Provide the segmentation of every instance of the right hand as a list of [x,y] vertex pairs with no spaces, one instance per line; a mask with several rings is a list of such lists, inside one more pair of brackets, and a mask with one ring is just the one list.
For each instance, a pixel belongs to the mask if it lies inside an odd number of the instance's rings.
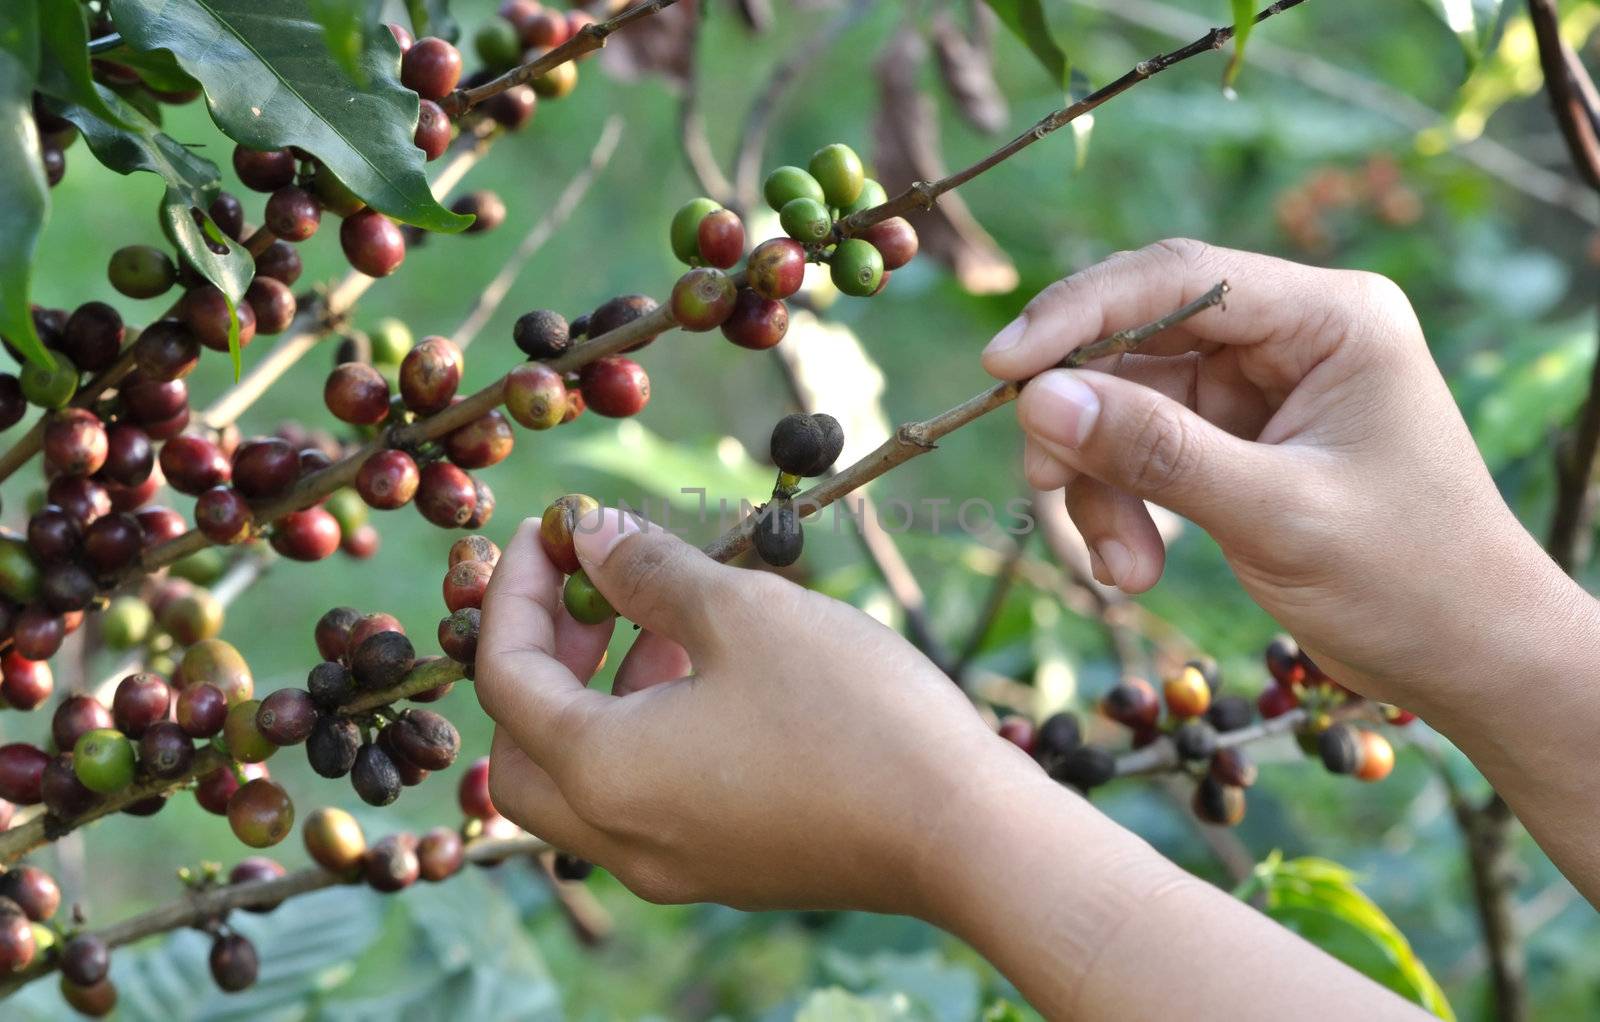
[[[1528,632],[1512,625],[1511,593],[1528,603],[1573,599],[1571,587],[1502,501],[1431,354],[1408,300],[1391,281],[1373,274],[1319,269],[1189,241],[1165,241],[1136,252],[1119,254],[1043,290],[983,353],[983,366],[1002,380],[1029,380],[1018,402],[1028,480],[1040,491],[1066,487],[1068,508],[1089,546],[1098,579],[1133,593],[1151,588],[1162,573],[1165,548],[1144,504],[1148,500],[1188,517],[1212,535],[1249,593],[1296,637],[1334,678],[1365,695],[1423,711],[1454,664],[1511,662]],[[1207,310],[1129,353],[1078,371],[1050,368],[1070,352],[1118,330],[1152,321],[1200,295],[1222,279],[1232,288],[1225,307]]]

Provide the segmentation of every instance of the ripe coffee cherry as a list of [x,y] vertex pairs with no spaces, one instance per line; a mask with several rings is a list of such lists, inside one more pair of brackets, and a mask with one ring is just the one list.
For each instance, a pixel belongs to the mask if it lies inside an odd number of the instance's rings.
[[303,273],[303,263],[297,250],[290,244],[280,241],[276,241],[255,259],[255,274],[257,278],[270,278],[292,287]]
[[18,906],[8,900],[0,901],[0,974],[9,974],[26,968],[34,959],[36,952],[35,933],[27,917]]
[[96,595],[97,587],[93,578],[82,566],[69,562],[59,562],[46,567],[41,575],[40,592],[42,602],[49,611],[59,614],[82,610],[88,607]]
[[266,228],[285,241],[296,242],[307,240],[315,234],[320,223],[322,208],[316,197],[308,191],[295,185],[287,185],[274,191],[265,205],[263,217]]
[[416,493],[420,482],[420,475],[414,460],[403,451],[390,449],[377,452],[367,458],[356,476],[356,490],[368,505],[381,510],[396,509],[408,503]]
[[649,378],[642,366],[630,359],[620,356],[608,356],[587,364],[580,372],[580,385],[586,406],[598,414],[608,417],[619,418],[635,415],[647,405],[650,397]]
[[286,441],[275,437],[267,437],[246,442],[238,447],[232,459],[232,479],[234,488],[249,499],[264,499],[277,496],[291,487],[299,477],[300,467],[299,452]]
[[43,408],[61,408],[66,406],[76,392],[79,378],[78,370],[67,359],[57,359],[55,369],[46,369],[32,362],[23,365],[19,379],[19,386],[28,403]]
[[1217,750],[1210,763],[1208,770],[1209,776],[1224,784],[1242,788],[1253,786],[1258,777],[1258,768],[1239,747],[1231,747]]
[[822,186],[808,171],[792,166],[781,166],[770,172],[763,184],[763,196],[769,207],[779,213],[789,202],[799,198],[805,198],[820,204],[826,200]]
[[416,882],[420,874],[420,865],[416,852],[416,839],[408,834],[388,835],[372,846],[364,860],[364,873],[369,885],[381,892],[393,892],[401,890]]
[[450,42],[431,36],[420,39],[406,51],[402,59],[400,76],[402,84],[416,92],[424,99],[437,101],[448,95],[456,86],[461,76],[462,62],[460,53]]
[[[657,310],[659,304],[648,296],[637,294],[627,294],[610,299],[597,308],[589,315],[587,328],[581,334],[592,339],[601,337],[649,315]],[[625,350],[632,351],[645,347],[657,337],[659,333],[652,333],[639,339]]]
[[325,709],[333,709],[349,701],[356,693],[354,680],[347,668],[337,661],[322,661],[308,674],[308,693],[315,704]]
[[381,632],[390,631],[406,634],[404,627],[393,615],[380,612],[363,616],[352,628],[349,639],[349,647],[351,654],[369,638]]
[[196,643],[186,651],[179,666],[175,681],[177,688],[184,689],[198,685],[212,685],[221,690],[230,706],[250,698],[253,693],[253,677],[245,660],[235,647],[223,640],[212,638]]
[[1362,732],[1349,723],[1337,722],[1323,729],[1316,739],[1316,747],[1324,766],[1331,772],[1337,774],[1355,774],[1362,768],[1364,747]]
[[111,284],[117,291],[131,298],[141,299],[157,297],[170,289],[177,280],[177,269],[170,257],[159,249],[145,245],[132,245],[117,250],[111,257],[108,267],[108,277]]
[[152,723],[140,739],[139,758],[142,768],[151,775],[158,778],[176,778],[187,772],[193,760],[194,748],[192,740],[180,725],[172,721],[162,720]]
[[569,325],[565,318],[552,310],[540,309],[528,312],[519,317],[513,327],[513,339],[517,347],[531,359],[552,359],[564,353],[570,347],[571,337]]
[[175,718],[185,734],[193,738],[209,738],[220,732],[225,722],[228,708],[227,700],[222,690],[211,684],[199,684],[180,691],[177,698]]
[[[124,513],[117,513],[98,518],[90,524],[84,533],[83,549],[85,558],[90,568],[100,576],[110,576],[129,566],[137,559],[147,538],[139,519]],[[179,519],[179,532],[183,528]]]
[[302,510],[288,513],[274,522],[270,542],[275,551],[290,559],[309,562],[323,559],[338,551],[341,540],[341,533],[336,519],[325,508],[314,506]]
[[452,545],[448,553],[448,566],[453,567],[465,561],[479,561],[487,563],[492,569],[498,562],[501,554],[499,547],[485,536],[479,535],[470,535],[457,540]]
[[243,496],[234,488],[224,485],[219,485],[202,493],[195,504],[195,525],[209,539],[218,544],[230,544],[242,542],[249,538],[253,521],[251,511]]
[[786,334],[789,318],[787,306],[782,302],[764,298],[749,288],[740,288],[732,312],[722,324],[723,335],[737,346],[752,350],[763,350],[776,346]]
[[399,683],[412,668],[416,660],[414,647],[405,635],[396,631],[382,631],[364,639],[351,653],[351,671],[358,687],[369,691],[389,688]]
[[1160,715],[1160,702],[1152,686],[1142,679],[1130,677],[1123,680],[1108,691],[1101,701],[1100,710],[1106,717],[1134,730],[1143,730],[1155,727]]
[[416,496],[417,507],[425,519],[443,528],[457,528],[469,526],[477,506],[477,490],[470,476],[455,465],[443,461],[431,463],[421,470]]
[[103,302],[91,301],[79,306],[67,321],[62,337],[62,350],[78,369],[87,372],[97,372],[106,368],[114,362],[120,350],[125,334],[125,327],[121,316],[113,307]]
[[450,568],[445,577],[443,585],[444,602],[451,612],[465,608],[480,608],[493,571],[493,566],[481,561],[464,561]]
[[47,505],[29,519],[27,530],[28,548],[38,560],[47,563],[75,558],[81,547],[81,529],[75,517],[53,505]]
[[734,266],[744,254],[745,232],[743,225],[737,214],[725,209],[719,209],[705,216],[699,222],[696,241],[699,260],[708,266],[727,270]]
[[546,49],[555,47],[566,41],[569,35],[568,26],[563,12],[535,7],[516,22],[522,44],[530,48]]
[[360,728],[348,718],[329,716],[319,718],[306,742],[307,759],[312,769],[322,777],[334,779],[347,775],[353,767],[362,744]]
[[94,481],[78,477],[59,477],[52,481],[46,492],[47,504],[59,507],[74,518],[81,527],[89,525],[110,511],[110,497],[104,487]]
[[440,621],[438,628],[438,639],[441,649],[450,659],[470,667],[474,663],[481,621],[481,610],[476,607],[463,607]]
[[42,922],[52,919],[59,907],[61,898],[60,889],[53,877],[42,869],[27,865],[19,865],[0,876],[0,896],[14,902],[31,921]]
[[474,221],[464,231],[469,234],[482,233],[494,230],[503,224],[507,214],[505,203],[495,192],[484,190],[480,190],[460,197],[450,206],[453,212],[474,217]]
[[351,631],[362,615],[352,607],[336,607],[326,612],[318,621],[315,627],[314,638],[319,654],[326,660],[338,660],[343,658],[347,651]]
[[430,882],[439,882],[449,878],[459,871],[464,862],[464,845],[459,834],[447,827],[436,827],[429,830],[420,840],[417,847],[417,854],[421,879]]
[[385,729],[393,751],[416,766],[429,771],[445,770],[454,763],[460,749],[460,736],[456,728],[443,716],[430,710],[412,709],[406,711],[396,723]]
[[255,983],[259,972],[259,958],[254,945],[244,937],[232,933],[216,937],[209,955],[209,966],[213,979],[221,990],[230,993],[242,991]]
[[463,358],[460,348],[447,338],[436,336],[425,337],[402,361],[399,373],[399,383],[402,398],[409,409],[423,415],[432,414],[448,406],[457,392],[463,371]]
[[42,799],[41,783],[44,772],[51,759],[44,751],[35,746],[24,743],[10,743],[0,747],[0,797],[10,802],[23,805],[37,805]]
[[780,224],[787,235],[803,244],[820,243],[828,237],[832,229],[832,220],[827,207],[817,200],[806,198],[796,198],[785,204],[779,213]]
[[[200,777],[194,790],[196,801],[203,809],[215,815],[226,816],[229,801],[242,785],[232,769],[223,766]],[[238,769],[247,779],[264,778],[267,773],[265,766],[260,764],[241,764]]]
[[486,526],[492,517],[495,506],[495,499],[492,489],[481,480],[473,479],[475,499],[471,515],[462,527],[469,529],[480,529]]
[[[215,351],[229,351],[228,337],[232,322],[226,296],[214,285],[204,284],[189,289],[179,303],[177,314],[200,345]],[[146,366],[144,346],[149,344],[147,331],[141,338],[141,367],[159,378],[172,378],[187,374],[193,367],[193,361],[181,362],[181,356],[187,353],[187,349],[178,347],[178,339],[171,342],[171,350],[159,353],[165,361],[160,365],[179,364],[188,366],[181,372],[169,370],[159,372]],[[237,320],[238,343],[242,349],[252,341],[256,330],[254,311],[247,301],[235,306],[232,314]],[[147,357],[154,359],[157,355],[153,353]]]
[[259,275],[252,281],[245,295],[245,301],[250,307],[255,320],[256,333],[266,335],[280,334],[293,323],[297,310],[297,300],[289,286],[271,277]]
[[583,518],[601,506],[594,498],[581,494],[568,494],[558,498],[547,507],[541,516],[539,537],[542,548],[554,566],[564,574],[573,575],[582,569],[574,548],[574,533]]
[[359,824],[349,813],[337,808],[323,807],[312,812],[306,819],[302,828],[303,841],[311,858],[325,869],[343,875],[359,867],[367,849],[366,840]]
[[[61,617],[39,606],[29,606],[17,616],[12,635],[13,651],[22,658],[37,662],[46,661],[58,651],[65,636],[65,623]],[[8,677],[4,683],[5,701],[17,709],[31,709],[39,705],[39,696],[48,694],[48,689],[41,693],[31,684],[23,685],[20,677],[15,683]],[[40,679],[36,675],[27,679],[30,683]]]
[[91,934],[83,934],[67,942],[62,949],[60,967],[64,978],[81,986],[92,986],[105,978],[109,969],[109,950],[103,939]]
[[775,301],[787,298],[798,292],[804,280],[806,257],[803,246],[789,238],[775,238],[763,242],[754,249],[748,261],[747,274],[749,287],[762,297]]
[[1172,737],[1175,749],[1180,759],[1187,761],[1198,761],[1208,759],[1217,751],[1217,736],[1215,731],[1209,724],[1199,720],[1190,720],[1178,727],[1173,733]]
[[229,481],[232,473],[231,466],[215,443],[202,437],[186,435],[173,438],[163,446],[159,460],[164,475],[171,486],[180,492],[196,496],[213,487]]
[[100,797],[83,785],[76,776],[71,753],[67,752],[52,758],[46,766],[41,777],[40,792],[44,806],[49,813],[59,818],[66,818],[78,815],[90,809]]
[[1362,731],[1360,735],[1361,747],[1360,765],[1354,773],[1359,780],[1371,782],[1382,780],[1392,771],[1395,758],[1393,746],[1383,735],[1375,731]]
[[67,976],[63,975],[60,982],[60,990],[63,998],[72,1009],[85,1016],[98,1018],[108,1016],[115,1010],[118,999],[117,988],[106,978],[95,984],[82,986],[72,982]]
[[135,754],[132,744],[124,734],[114,729],[97,729],[81,735],[73,747],[73,765],[79,780],[90,790],[100,794],[110,794],[121,790],[132,783],[135,770]]
[[1057,781],[1070,785],[1085,793],[1111,780],[1115,775],[1115,757],[1107,750],[1098,746],[1082,745],[1065,754],[1050,772],[1050,776]]
[[691,266],[701,265],[702,261],[698,240],[700,223],[709,215],[721,209],[720,205],[709,198],[698,197],[688,201],[678,209],[671,220],[669,232],[672,251],[679,260]]
[[563,589],[563,603],[573,618],[583,624],[598,624],[616,617],[616,612],[609,602],[581,569],[569,576]]
[[1035,758],[1048,770],[1052,769],[1082,743],[1081,727],[1077,717],[1069,712],[1060,712],[1046,719],[1039,727],[1035,736],[1034,751]]
[[1243,820],[1246,810],[1246,798],[1243,788],[1224,783],[1208,775],[1198,785],[1193,796],[1192,807],[1196,816],[1204,821],[1223,826],[1234,826]]
[[451,461],[463,468],[474,469],[489,467],[502,461],[511,454],[514,443],[514,435],[504,415],[497,409],[492,409],[482,416],[453,431],[445,437],[444,443],[446,452]]
[[[161,677],[153,673],[141,672],[124,677],[114,693],[111,712],[116,728],[132,738],[140,738],[151,725],[166,718],[171,702],[171,689]],[[67,743],[60,743],[60,747],[67,748]]]
[[1177,675],[1166,680],[1163,685],[1163,694],[1169,711],[1174,717],[1189,718],[1202,716],[1209,707],[1211,691],[1202,674],[1197,669],[1186,667]]
[[[275,879],[285,876],[287,872],[283,866],[272,859],[260,856],[253,856],[239,861],[228,874],[228,884],[233,885],[240,885]],[[268,913],[281,904],[281,900],[265,904],[244,906],[244,910],[253,913]]]
[[351,215],[343,221],[340,231],[341,247],[351,266],[360,272],[373,277],[384,277],[394,272],[404,260],[406,249],[405,239],[399,227],[376,210],[368,208]]
[[113,719],[110,712],[93,695],[71,695],[58,706],[52,718],[51,733],[57,748],[69,750],[73,748],[78,738],[89,731],[113,727]]
[[737,289],[732,280],[720,270],[709,267],[701,267],[687,272],[675,283],[671,296],[671,308],[674,319],[686,330],[701,332],[711,330],[722,324],[732,313],[737,296]]
[[483,757],[470,764],[463,774],[458,786],[458,800],[462,813],[470,819],[489,820],[499,815],[492,802],[489,789],[489,757]]
[[141,425],[164,422],[185,411],[188,406],[187,386],[182,380],[164,381],[152,379],[136,372],[125,380],[119,391],[123,409],[133,421]]
[[1280,635],[1273,638],[1265,649],[1265,663],[1270,674],[1281,686],[1288,686],[1305,681],[1305,668],[1300,659],[1298,646],[1292,638],[1286,635]]
[[504,393],[506,411],[513,419],[526,428],[537,430],[549,429],[561,423],[566,412],[569,396],[561,374],[544,365],[536,363],[525,363],[515,367],[507,374]]
[[28,403],[17,377],[7,373],[0,373],[0,429],[7,429],[19,422],[26,413]]
[[754,517],[751,536],[754,549],[763,562],[774,567],[785,567],[797,562],[803,550],[803,529],[791,501],[783,500],[770,503]]
[[817,150],[811,158],[808,166],[809,174],[820,184],[826,203],[839,208],[847,207],[858,199],[865,183],[865,174],[860,158],[850,147],[836,142]]
[[402,787],[402,778],[394,760],[376,744],[367,744],[360,749],[351,772],[352,786],[360,798],[368,804],[381,807],[392,803],[399,797]]
[[290,687],[269,694],[258,706],[255,722],[256,730],[268,741],[277,747],[299,744],[307,739],[317,719],[317,708],[312,696],[306,690]]
[[1025,753],[1032,754],[1034,749],[1036,732],[1033,722],[1025,716],[1011,715],[1002,719],[998,728],[999,736],[1015,745]]
[[531,87],[522,85],[507,90],[492,97],[483,104],[481,109],[496,122],[510,131],[520,130],[531,118],[537,107],[537,95]]
[[292,183],[296,168],[296,161],[293,153],[287,149],[260,151],[241,146],[236,146],[233,155],[233,166],[241,181],[246,187],[259,192],[273,192]]
[[149,478],[155,463],[155,453],[147,434],[137,426],[124,423],[115,423],[106,429],[106,457],[100,469],[100,476],[109,482],[128,487],[138,486]]
[[257,778],[243,785],[228,801],[227,815],[231,830],[241,842],[252,848],[265,848],[279,843],[291,832],[294,818],[293,804],[285,790],[274,782],[264,778]]
[[227,192],[220,192],[209,206],[208,213],[213,221],[224,234],[235,240],[241,240],[243,233],[245,215],[243,205],[237,197]]
[[863,231],[860,237],[872,245],[881,255],[884,269],[889,272],[910,263],[918,251],[919,241],[914,228],[903,217],[892,217],[871,226]]
[[875,247],[860,238],[849,238],[840,242],[830,258],[830,273],[832,281],[839,290],[848,295],[865,297],[876,293],[884,277],[884,264],[882,256]]

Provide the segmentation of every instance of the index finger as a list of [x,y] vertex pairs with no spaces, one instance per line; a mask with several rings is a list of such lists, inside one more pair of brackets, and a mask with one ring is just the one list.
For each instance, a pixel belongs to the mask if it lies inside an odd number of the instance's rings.
[[530,757],[548,770],[559,751],[573,740],[572,732],[585,716],[603,707],[606,697],[586,686],[559,658],[556,621],[561,608],[562,576],[545,553],[538,539],[539,519],[525,519],[504,550],[492,576],[483,601],[479,641],[475,661],[475,690],[485,712],[512,735]]
[[1175,354],[1210,345],[1294,344],[1283,350],[1284,372],[1297,379],[1329,355],[1346,333],[1349,293],[1336,280],[1345,271],[1332,271],[1188,240],[1169,240],[1113,257],[1053,284],[1031,300],[1019,317],[996,335],[982,355],[984,368],[999,379],[1024,380],[1056,365],[1070,352],[1116,332],[1149,323],[1202,296],[1221,280],[1230,284],[1226,310],[1211,308],[1150,339],[1139,348],[1141,354]]

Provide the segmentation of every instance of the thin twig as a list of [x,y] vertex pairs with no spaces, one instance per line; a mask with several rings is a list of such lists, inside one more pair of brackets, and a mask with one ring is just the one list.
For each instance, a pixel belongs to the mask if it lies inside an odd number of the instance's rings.
[[[975,619],[951,671],[953,677],[959,682],[980,653],[1003,609],[1018,575],[1018,568],[1026,552],[1028,534],[1013,538],[999,569],[993,579],[983,605]],[[1025,514],[1031,514],[1031,507]]]
[[703,9],[697,6],[690,14],[690,31],[692,36],[687,45],[688,55],[678,107],[678,121],[680,149],[703,194],[720,204],[743,214],[732,185],[724,174],[711,144],[699,104],[698,60],[701,37],[705,20]]

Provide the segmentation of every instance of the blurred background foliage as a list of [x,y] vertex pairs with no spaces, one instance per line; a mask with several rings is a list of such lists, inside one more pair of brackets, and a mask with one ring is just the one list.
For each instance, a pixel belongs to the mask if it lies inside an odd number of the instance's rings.
[[[1231,99],[1221,90],[1222,57],[1191,61],[1103,107],[1088,137],[1054,136],[964,187],[960,194],[1017,273],[1014,289],[974,296],[931,259],[918,260],[873,301],[838,301],[825,316],[855,332],[886,380],[882,402],[893,421],[931,415],[983,386],[976,352],[1041,286],[1114,251],[1177,235],[1392,276],[1408,291],[1503,494],[1535,534],[1543,534],[1552,492],[1551,435],[1580,405],[1595,333],[1596,207],[1577,187],[1543,97],[1531,34],[1521,14],[1459,40],[1441,17],[1495,7],[1447,0],[1321,0],[1285,13],[1259,28]],[[843,913],[741,913],[715,906],[651,907],[602,874],[589,882],[617,924],[601,949],[580,947],[538,876],[517,863],[384,900],[358,889],[328,891],[239,923],[261,946],[261,985],[240,997],[218,995],[204,978],[204,940],[190,933],[115,959],[124,1018],[963,1019],[1031,1017],[1005,982],[967,948],[916,921]],[[677,144],[678,94],[659,76],[620,81],[594,61],[571,98],[550,104],[471,173],[468,186],[498,190],[511,213],[490,235],[432,238],[360,303],[357,326],[398,315],[419,334],[452,332],[492,273],[582,163],[608,114],[626,119],[623,145],[569,225],[541,251],[467,358],[467,387],[482,386],[518,358],[508,333],[518,312],[548,305],[573,316],[622,291],[664,295],[677,273],[665,237],[672,210],[697,191]],[[1463,1019],[1489,1016],[1487,984],[1458,834],[1434,765],[1403,741],[1389,781],[1365,786],[1329,775],[1286,742],[1259,750],[1265,768],[1238,835],[1253,857],[1317,855],[1343,864],[1406,937]],[[702,335],[671,334],[644,353],[654,399],[637,421],[585,417],[557,435],[519,434],[516,454],[485,477],[498,494],[495,540],[564,491],[635,503],[706,485],[711,500],[760,498],[766,432],[790,400],[775,362]],[[381,517],[383,548],[375,562],[278,566],[231,608],[224,634],[251,658],[259,694],[300,681],[315,659],[311,623],[336,603],[397,614],[416,636],[432,635],[445,552],[452,539],[408,510]],[[154,819],[111,818],[42,861],[99,924],[174,897],[173,862],[239,856],[226,824],[182,797]],[[155,240],[156,179],[111,175],[74,148],[42,246],[35,300],[52,306],[111,299],[136,323],[162,310],[113,295],[102,270],[115,246]],[[778,111],[764,166],[802,162],[820,144],[842,140],[869,154],[878,99],[873,57],[943,6],[877,3],[811,64]],[[998,674],[1049,681],[1040,709],[1092,701],[1115,674],[1101,631],[1025,581],[1013,588],[977,662]],[[1276,626],[1241,593],[1211,541],[1191,528],[1175,544],[1163,584],[1142,600],[1222,661],[1227,687],[1252,695],[1265,680],[1259,653]],[[1524,835],[1521,899],[1535,1015],[1580,1018],[1600,1008],[1600,921]],[[1095,85],[1231,16],[1223,0],[1051,0],[1044,9],[1074,68]],[[824,2],[778,3],[771,31],[753,35],[721,0],[707,4],[697,71],[711,145],[727,159],[748,102],[772,66],[837,10]],[[926,59],[916,80],[935,101],[945,163],[962,166],[1060,103],[1061,91],[1016,38],[996,30],[992,70],[1003,102],[963,114]],[[981,421],[873,487],[880,500],[984,497],[999,505],[1023,493],[1018,435],[1004,413]],[[959,647],[990,588],[984,540],[920,519],[899,541],[927,590],[934,628]],[[1202,877],[1228,880],[1188,814],[1147,782],[1119,782],[1096,798],[1103,809]],[[888,617],[894,611],[851,536],[815,529],[804,565],[807,581]],[[331,426],[319,396],[332,351],[316,350],[244,418],[246,435],[290,419]],[[382,811],[356,810],[371,835],[453,819],[457,767]],[[217,162],[236,194],[226,143],[198,103],[170,113],[166,130]],[[287,754],[271,764],[302,810],[354,800]],[[488,751],[490,728],[464,685],[443,706],[463,731],[467,761]],[[303,246],[307,281],[332,279],[345,269],[331,230]],[[7,1002],[6,1018],[54,1018],[63,1009],[51,981]],[[190,389],[202,403],[230,382],[226,358],[203,361]],[[1467,763],[1418,723],[1412,737],[1435,744],[1461,785],[1483,785]],[[5,484],[6,523],[19,526],[34,477]],[[457,0],[451,8],[467,33],[494,9],[489,0]],[[1576,44],[1600,21],[1600,5],[1567,4]],[[43,719],[4,716],[5,739],[37,738]],[[1474,665],[1440,664],[1471,698]],[[297,840],[276,850],[289,867],[304,864]],[[719,530],[713,520],[689,528],[700,541]]]

